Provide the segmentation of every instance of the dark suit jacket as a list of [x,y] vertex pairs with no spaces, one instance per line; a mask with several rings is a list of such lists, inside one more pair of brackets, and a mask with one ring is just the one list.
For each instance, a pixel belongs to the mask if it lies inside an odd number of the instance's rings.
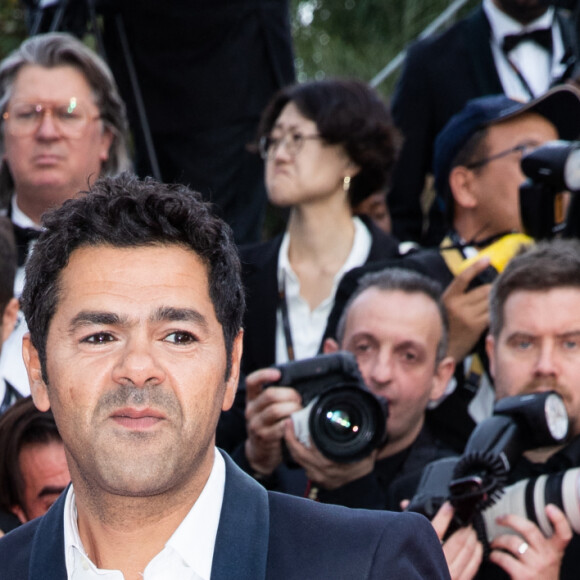
[[[432,171],[432,148],[436,136],[451,117],[463,108],[469,99],[504,92],[496,70],[489,41],[490,28],[486,17],[481,6],[468,17],[458,22],[443,34],[418,41],[408,51],[403,69],[392,99],[392,112],[395,123],[404,135],[405,141],[393,176],[392,187],[388,197],[388,202],[393,224],[393,232],[401,241],[412,240],[422,241],[426,245],[435,245],[442,239],[445,232],[444,213],[440,202],[435,203],[430,214],[430,235],[421,239],[422,215],[420,201],[426,175]],[[565,46],[570,52],[570,65],[566,77],[572,73],[574,57],[577,53],[574,25],[559,11],[558,16]]]
[[[283,236],[282,234],[270,240],[262,243],[242,247],[240,251],[243,281],[246,292],[246,310],[244,318],[244,348],[242,368],[246,374],[255,370],[273,365],[275,360],[276,313],[278,305],[277,259]],[[381,230],[366,218],[361,218],[372,234],[372,243],[367,263],[389,258],[398,255],[398,241]]]
[[[389,579],[411,580],[449,578],[447,567],[437,537],[428,521],[417,514],[395,514],[387,512],[361,511],[323,505],[304,499],[269,492],[239,470],[226,455],[226,482],[222,509],[213,558],[211,580],[292,580],[317,580],[331,578],[338,580]],[[21,527],[0,540],[0,575],[3,580],[66,580],[63,525],[64,494],[45,516]]]

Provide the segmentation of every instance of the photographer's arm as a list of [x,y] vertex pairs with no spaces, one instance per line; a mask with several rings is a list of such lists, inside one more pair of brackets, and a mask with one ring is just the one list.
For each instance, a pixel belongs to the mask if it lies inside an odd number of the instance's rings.
[[284,422],[292,413],[302,408],[301,398],[297,391],[291,388],[282,387],[268,388],[264,389],[264,385],[280,379],[280,370],[269,368],[256,371],[246,377],[246,408],[245,412],[248,436],[244,448],[246,458],[254,473],[261,476],[269,476],[279,466],[282,460],[282,449],[281,444],[284,433]]
[[505,570],[512,579],[523,580],[540,578],[544,580],[558,580],[564,551],[572,537],[572,530],[563,512],[550,503],[546,508],[546,514],[554,529],[554,533],[550,538],[546,538],[538,527],[531,521],[523,517],[512,514],[497,518],[498,524],[512,528],[520,535],[506,534],[496,537],[491,544],[492,549],[490,560]]
[[376,455],[376,451],[362,460],[352,463],[338,463],[326,458],[315,446],[307,447],[297,440],[293,428],[292,421],[287,421],[285,431],[286,444],[294,460],[303,467],[309,480],[313,482],[321,490],[318,498],[326,503],[333,503],[350,507],[362,507],[372,509],[384,509],[385,497],[378,484],[373,474]]
[[482,258],[467,268],[452,281],[443,294],[443,300],[448,314],[449,324],[449,338],[448,353],[458,363],[466,357],[477,343],[480,337],[489,325],[488,300],[491,284],[486,284],[467,291],[468,287],[472,280],[489,266],[489,258]]

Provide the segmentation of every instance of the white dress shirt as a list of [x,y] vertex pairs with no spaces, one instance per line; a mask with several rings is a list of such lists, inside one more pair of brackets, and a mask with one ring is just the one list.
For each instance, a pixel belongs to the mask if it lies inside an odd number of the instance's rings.
[[[496,68],[505,94],[511,98],[522,101],[529,101],[531,96],[510,64],[510,60],[524,78],[529,88],[535,97],[546,92],[554,79],[558,79],[565,72],[565,65],[561,62],[564,55],[564,48],[561,31],[558,23],[554,17],[554,8],[550,6],[541,17],[524,26],[503,12],[490,0],[483,0],[483,7],[491,27],[491,48]],[[549,51],[532,41],[523,41],[506,56],[501,47],[505,36],[533,30],[552,28],[553,52]]]
[[[225,462],[220,453],[215,448],[215,460],[210,476],[198,499],[182,522],[167,542],[163,550],[152,559],[142,574],[144,580],[210,580],[215,543],[222,506],[225,481]],[[66,497],[64,511],[64,536],[67,576],[68,580],[124,580],[123,574],[117,570],[99,570],[89,558],[84,548],[79,534],[77,522],[77,513],[74,490],[71,485]]]
[[[364,264],[368,257],[372,243],[372,237],[368,229],[359,218],[354,217],[353,222],[355,230],[353,245],[347,259],[335,276],[332,289],[330,295],[318,305],[315,309],[311,310],[309,304],[300,294],[300,283],[289,262],[288,253],[290,238],[288,232],[284,236],[279,252],[278,263],[278,281],[280,285],[284,279],[289,322],[294,350],[295,359],[298,360],[315,356],[318,351],[334,301],[336,290],[343,275],[353,268]],[[277,312],[276,337],[276,365],[289,361],[281,311],[279,308]]]

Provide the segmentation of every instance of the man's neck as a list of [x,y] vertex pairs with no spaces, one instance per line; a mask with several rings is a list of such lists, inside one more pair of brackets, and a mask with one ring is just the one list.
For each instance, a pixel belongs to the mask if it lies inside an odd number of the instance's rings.
[[549,5],[539,3],[533,7],[527,7],[523,8],[517,5],[517,2],[513,2],[513,0],[492,0],[493,4],[500,10],[505,13],[509,17],[523,25],[526,25],[541,17],[548,9]]
[[120,570],[126,580],[141,580],[143,571],[152,559],[163,550],[167,542],[183,521],[199,497],[211,473],[211,465],[204,479],[188,483],[179,489],[174,489],[169,492],[147,497],[131,497],[103,492],[97,492],[71,470],[71,476],[75,493],[79,537],[88,556],[97,567],[103,569]]
[[424,425],[424,414],[421,421],[415,425],[415,427],[403,436],[395,440],[388,440],[386,445],[380,449],[377,456],[377,460],[384,459],[392,456],[410,447],[416,440]]

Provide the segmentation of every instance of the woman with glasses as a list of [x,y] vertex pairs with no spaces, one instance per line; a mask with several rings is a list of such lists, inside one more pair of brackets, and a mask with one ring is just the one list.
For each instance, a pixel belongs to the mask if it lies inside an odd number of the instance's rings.
[[398,242],[365,218],[353,217],[352,208],[370,195],[386,187],[397,151],[398,139],[385,104],[366,84],[352,80],[326,80],[287,87],[275,96],[263,114],[259,128],[259,150],[265,161],[265,179],[270,203],[290,210],[285,233],[267,242],[242,248],[242,258],[248,305],[245,321],[244,370],[248,372],[277,363],[314,356],[318,353],[338,282],[345,272],[368,261],[390,257],[398,253]]

